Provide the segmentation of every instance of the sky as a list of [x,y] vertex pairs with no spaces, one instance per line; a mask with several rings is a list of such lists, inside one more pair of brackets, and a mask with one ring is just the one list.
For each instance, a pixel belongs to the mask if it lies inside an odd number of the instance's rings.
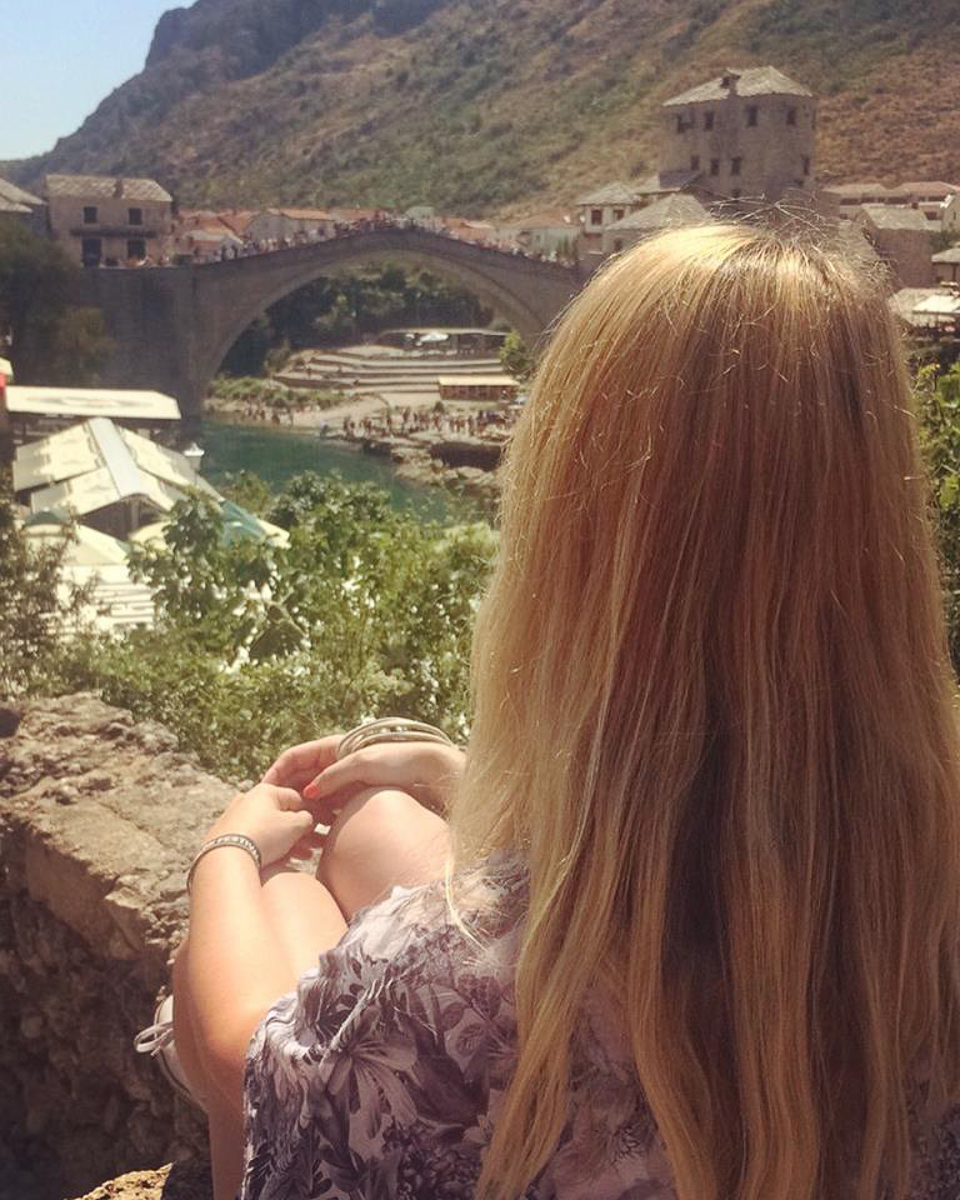
[[[115,87],[142,70],[157,20],[164,11],[178,6],[178,0],[59,0],[0,0],[0,27],[3,31],[3,62],[0,68],[0,160],[25,157],[50,150],[58,137],[72,133]],[[179,5],[188,6],[192,0],[179,0]]]

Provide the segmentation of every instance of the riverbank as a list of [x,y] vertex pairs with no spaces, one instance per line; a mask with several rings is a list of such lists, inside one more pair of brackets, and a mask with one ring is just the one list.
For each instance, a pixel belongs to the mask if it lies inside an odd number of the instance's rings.
[[[399,421],[393,423],[397,412],[377,397],[357,397],[353,401],[324,410],[291,411],[285,420],[257,418],[241,405],[219,404],[208,412],[208,420],[213,424],[283,433],[311,434],[324,444],[343,447],[390,462],[397,479],[418,485],[437,486],[464,492],[491,505],[499,499],[498,467],[508,435],[506,423],[492,422],[477,434],[477,407],[447,405],[443,417],[421,422],[429,426],[406,431]],[[430,412],[429,406],[408,406],[413,414]]]
[[335,473],[350,483],[370,483],[388,492],[395,507],[429,521],[453,524],[475,520],[494,521],[497,494],[482,487],[468,486],[469,471],[462,476],[456,472],[430,467],[430,455],[416,455],[403,462],[405,446],[391,447],[376,441],[365,447],[362,441],[322,435],[315,431],[250,421],[244,423],[207,419],[197,439],[205,452],[202,466],[203,476],[217,487],[246,470],[260,477],[273,492],[282,492],[296,475],[310,471],[321,475]]

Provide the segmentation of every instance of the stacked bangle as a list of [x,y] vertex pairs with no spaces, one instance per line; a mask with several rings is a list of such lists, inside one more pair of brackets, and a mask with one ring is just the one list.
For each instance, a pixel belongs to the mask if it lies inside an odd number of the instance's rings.
[[238,847],[244,850],[253,858],[259,874],[262,868],[262,857],[259,849],[253,839],[241,834],[222,834],[203,844],[195,855],[188,870],[186,880],[186,891],[190,894],[193,876],[196,868],[202,858],[211,851],[224,846]]
[[423,742],[431,742],[454,746],[453,741],[440,729],[432,725],[401,717],[388,717],[362,724],[349,731],[339,742],[336,754],[338,760],[368,746],[380,743]]

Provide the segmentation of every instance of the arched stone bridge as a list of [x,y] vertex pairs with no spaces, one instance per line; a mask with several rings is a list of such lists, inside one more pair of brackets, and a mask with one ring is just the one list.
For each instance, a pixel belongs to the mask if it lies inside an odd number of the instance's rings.
[[188,424],[199,418],[207,389],[231,345],[247,326],[277,300],[320,277],[360,264],[380,261],[409,262],[458,281],[531,341],[539,338],[585,282],[579,268],[514,255],[420,230],[389,229],[353,234],[318,243],[222,262],[181,267],[85,271],[78,300],[101,308],[115,351],[103,374],[104,385],[158,389],[177,397]]

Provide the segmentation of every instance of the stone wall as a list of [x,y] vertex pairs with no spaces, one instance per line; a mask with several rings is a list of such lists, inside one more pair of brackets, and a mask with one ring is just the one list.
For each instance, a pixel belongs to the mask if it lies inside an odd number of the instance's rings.
[[205,1154],[205,1130],[199,1115],[175,1096],[151,1059],[132,1051],[134,1033],[152,1022],[155,1006],[169,979],[169,959],[187,924],[183,874],[201,834],[227,801],[232,790],[177,751],[174,736],[154,723],[136,724],[130,715],[86,695],[26,704],[21,711],[0,711],[0,1200],[57,1200],[82,1194],[115,1175]]

